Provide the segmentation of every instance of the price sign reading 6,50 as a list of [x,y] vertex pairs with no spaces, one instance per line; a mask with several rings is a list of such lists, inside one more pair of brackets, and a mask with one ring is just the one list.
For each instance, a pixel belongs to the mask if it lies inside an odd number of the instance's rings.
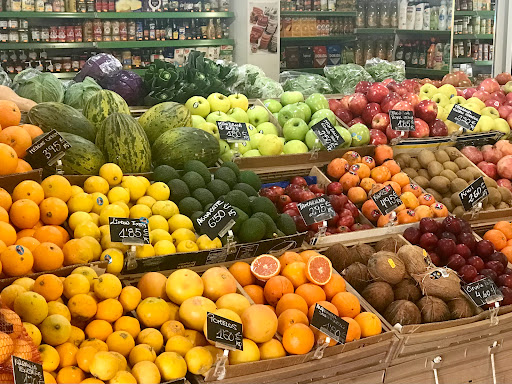
[[472,210],[475,205],[487,196],[489,193],[484,181],[483,177],[479,177],[479,178],[458,194],[460,198],[463,206],[466,211]]
[[221,348],[233,350],[243,350],[243,345],[242,324],[208,312],[207,315],[207,338],[212,341],[221,345]]
[[235,224],[235,220],[238,218],[238,214],[234,208],[228,203],[222,200],[217,200],[204,215],[196,219],[202,233],[207,235],[211,239],[218,237],[223,237],[231,227]]
[[109,220],[109,225],[111,240],[113,242],[120,242],[127,245],[137,245],[150,244],[148,225],[148,221],[147,218],[134,219],[110,217]]

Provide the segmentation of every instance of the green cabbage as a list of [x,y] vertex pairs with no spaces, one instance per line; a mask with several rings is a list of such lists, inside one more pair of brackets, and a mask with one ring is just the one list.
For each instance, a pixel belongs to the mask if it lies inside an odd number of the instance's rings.
[[324,67],[324,74],[330,82],[332,86],[338,93],[346,95],[354,93],[356,85],[361,81],[368,81],[373,82],[373,78],[363,67],[356,64],[343,64],[343,65]]
[[76,109],[82,109],[89,98],[97,92],[102,89],[91,77],[85,77],[85,79],[81,82],[71,84],[65,91],[64,99],[64,103],[71,106]]
[[391,78],[398,82],[405,80],[405,62],[400,60],[391,62],[377,58],[372,59],[367,61],[365,65],[366,70],[373,78],[376,82],[380,82],[386,79]]
[[274,80],[266,77],[258,77],[255,81],[253,85],[247,89],[247,96],[250,98],[279,98],[283,92],[281,84]]
[[19,96],[30,99],[38,103],[45,102],[62,102],[64,98],[64,88],[60,80],[50,73],[42,73],[34,69],[29,68],[16,75],[13,82],[13,89]]

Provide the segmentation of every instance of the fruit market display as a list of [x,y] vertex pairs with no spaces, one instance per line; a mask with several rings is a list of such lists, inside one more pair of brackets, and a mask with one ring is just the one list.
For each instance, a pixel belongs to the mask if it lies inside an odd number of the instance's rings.
[[[448,208],[448,210],[458,216],[462,216],[465,212],[460,200],[459,193],[480,177],[484,176],[484,180],[489,192],[489,196],[483,200],[483,210],[492,210],[509,208],[512,201],[512,196],[509,189],[498,184],[493,178],[486,176],[453,146],[433,151],[429,150],[421,150],[415,157],[405,153],[397,155],[396,160],[413,180],[419,186]],[[484,169],[488,168],[486,164]]]
[[486,145],[480,148],[472,146],[466,146],[461,149],[461,153],[464,155],[476,165],[489,177],[496,180],[497,186],[504,187],[512,191],[512,186],[511,182],[512,178],[512,165],[511,161],[512,157],[512,146],[510,142],[505,140],[501,140],[493,145]]

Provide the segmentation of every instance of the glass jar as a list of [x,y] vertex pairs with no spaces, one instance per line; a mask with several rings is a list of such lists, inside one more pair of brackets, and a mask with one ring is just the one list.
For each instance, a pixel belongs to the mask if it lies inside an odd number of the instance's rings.
[[103,41],[103,26],[101,20],[95,19],[93,22],[93,41],[99,42]]
[[111,22],[110,20],[107,20],[103,21],[103,41],[111,41],[112,39],[112,31]]
[[65,41],[68,42],[75,42],[74,26],[73,25],[70,25],[66,26],[66,37]]
[[82,26],[78,24],[74,26],[74,36],[75,42],[82,42],[83,40],[82,30]]
[[62,60],[62,71],[65,72],[70,72],[72,68],[72,61],[71,57],[63,57]]
[[62,43],[65,42],[66,42],[66,26],[58,26],[58,42]]
[[88,42],[92,42],[94,38],[93,28],[93,24],[92,20],[86,20],[83,24],[83,41]]
[[111,26],[112,28],[112,41],[120,41],[120,22],[117,20],[112,20]]
[[41,31],[39,27],[31,27],[30,29],[31,37],[31,41],[36,42],[40,42],[41,40]]
[[49,41],[52,42],[58,42],[58,27],[56,26],[50,26],[49,31]]
[[41,27],[41,42],[50,42],[50,28],[48,27]]

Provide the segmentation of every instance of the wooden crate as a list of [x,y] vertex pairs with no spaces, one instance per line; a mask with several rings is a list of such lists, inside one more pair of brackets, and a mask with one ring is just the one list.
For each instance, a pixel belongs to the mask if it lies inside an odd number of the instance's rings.
[[32,180],[41,183],[42,179],[42,169],[37,169],[28,172],[11,174],[11,175],[0,176],[0,187],[6,190],[7,192],[12,193],[15,187],[20,183],[25,180]]

